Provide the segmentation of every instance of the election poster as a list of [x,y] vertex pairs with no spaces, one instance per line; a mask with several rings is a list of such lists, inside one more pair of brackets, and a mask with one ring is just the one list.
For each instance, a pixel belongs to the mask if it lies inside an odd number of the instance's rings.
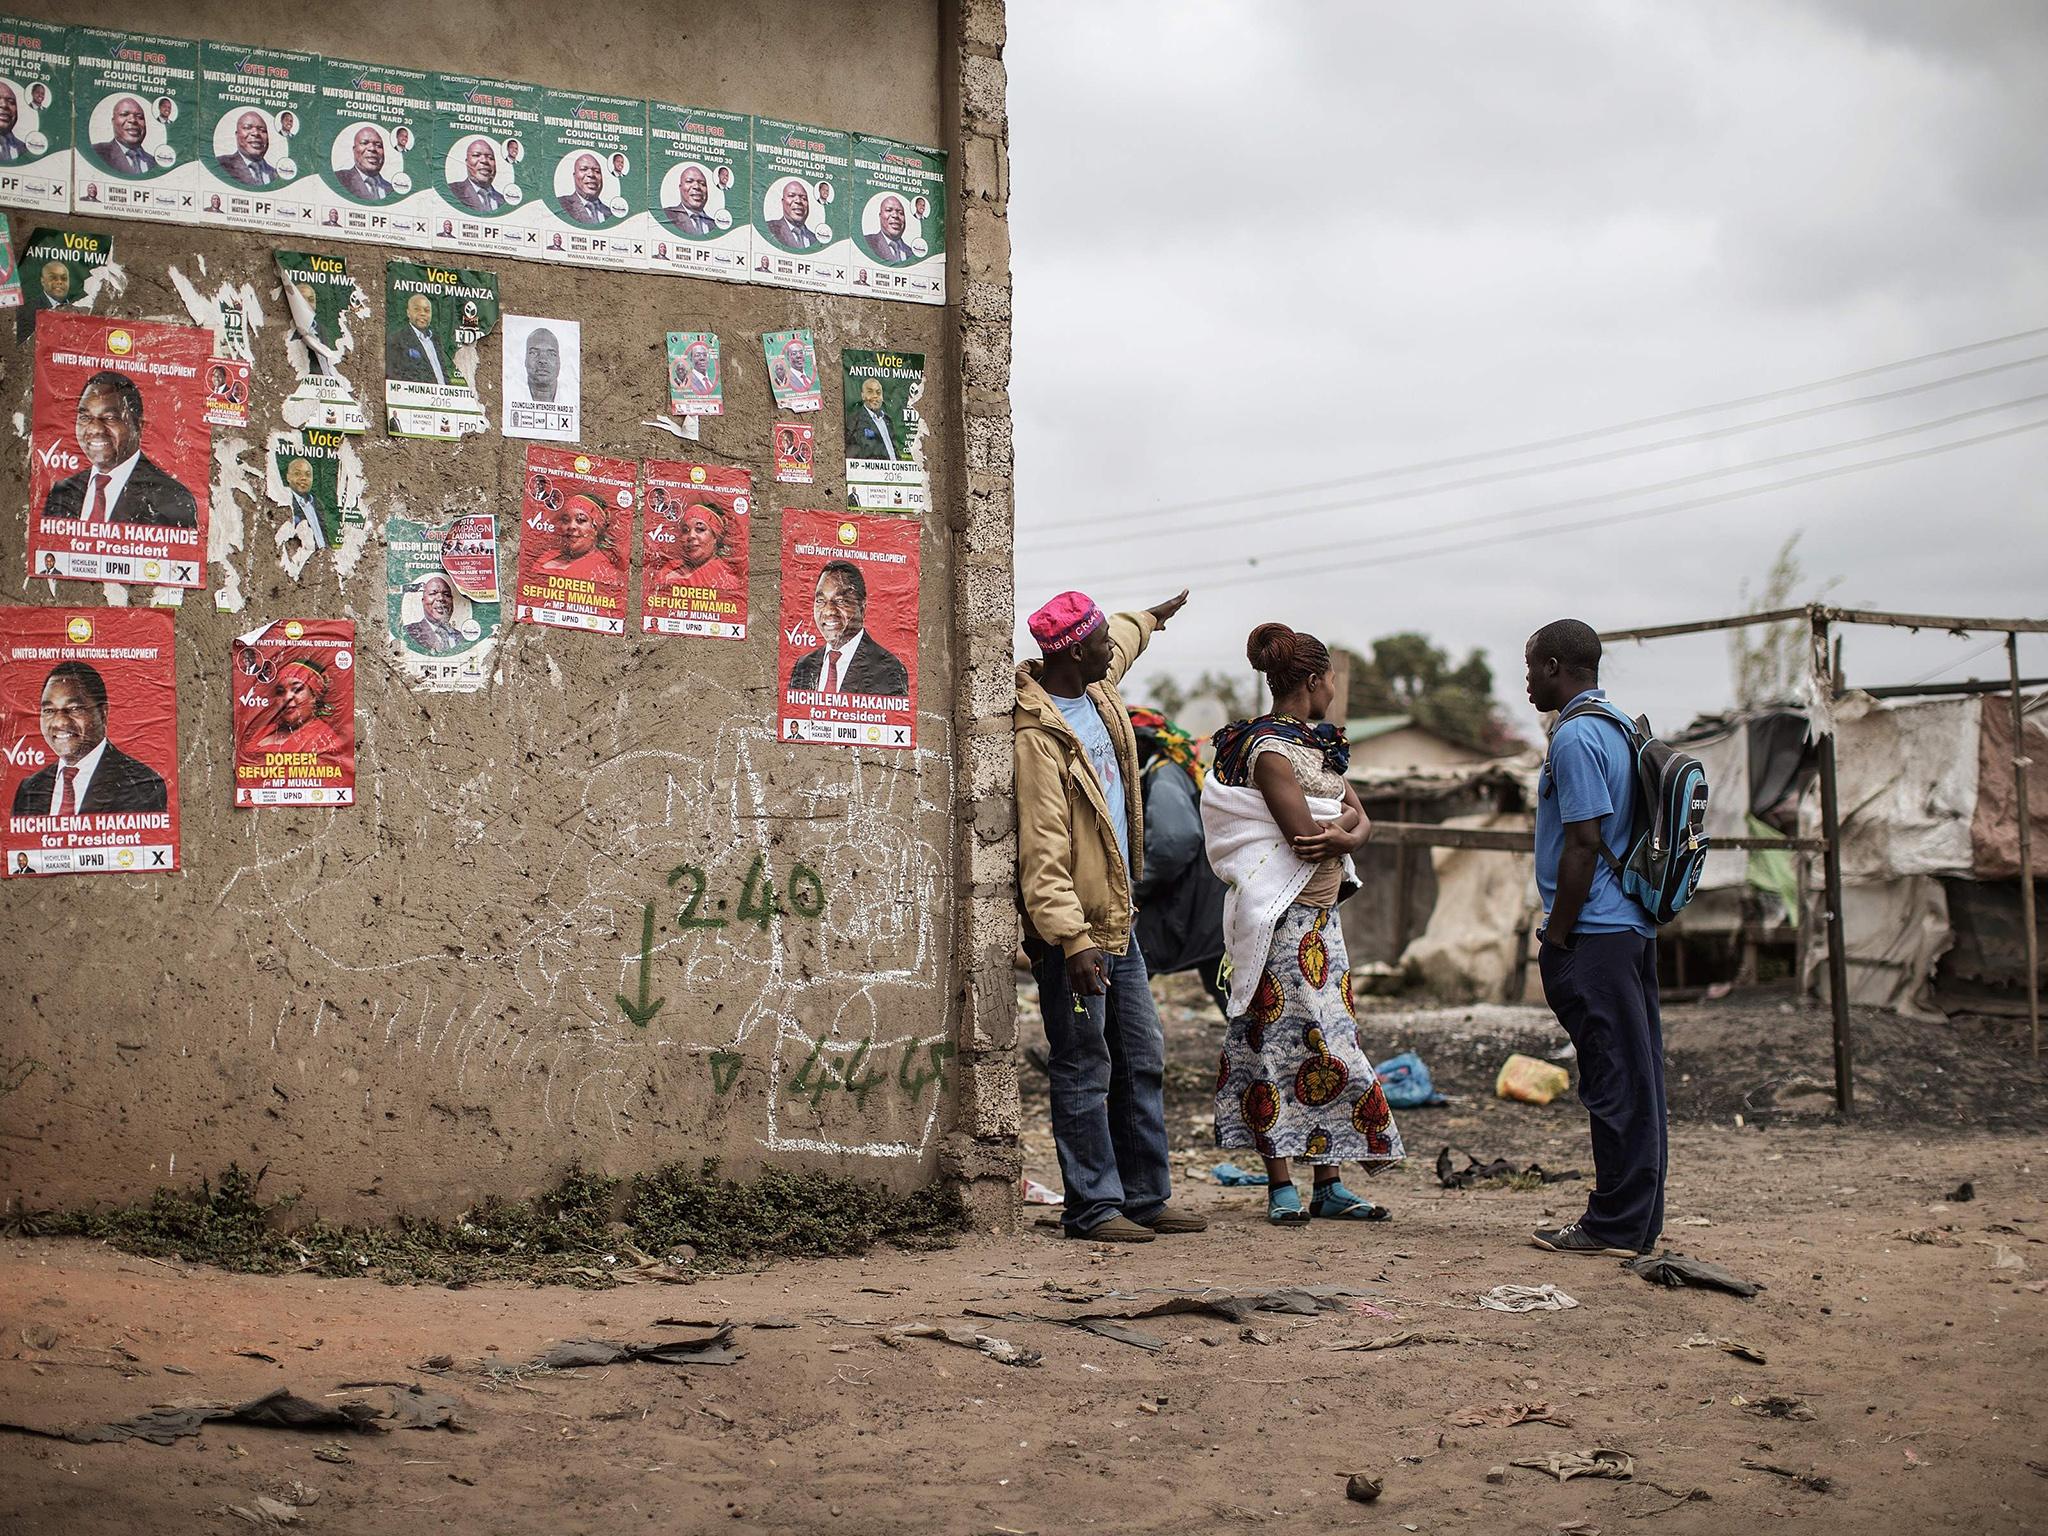
[[723,377],[717,336],[710,332],[668,332],[667,351],[671,414],[683,416],[723,415]]
[[434,114],[426,171],[432,176],[439,204],[428,229],[428,243],[443,250],[524,256],[541,260],[542,236],[526,205],[544,196],[552,173],[541,139],[542,86],[438,72],[433,77]]
[[851,142],[852,233],[851,290],[856,296],[889,298],[934,305],[945,303],[946,155],[942,151],[855,133]]
[[773,429],[773,454],[774,478],[778,483],[810,485],[814,483],[814,428],[808,424],[777,422]]
[[648,270],[735,281],[747,280],[751,242],[751,121],[747,115],[650,102],[647,106],[649,137],[646,207],[634,221],[646,245],[642,264]]
[[538,194],[529,198],[523,215],[541,233],[540,259],[628,271],[644,266],[646,230],[636,216],[644,206],[647,148],[646,103],[638,99],[547,90],[542,95],[540,136],[532,151],[538,157]]
[[822,401],[821,385],[813,335],[808,329],[763,333],[762,345],[776,408],[802,413],[820,410]]
[[232,646],[232,725],[234,745],[234,805],[238,809],[278,806],[340,807],[355,804],[354,625],[350,619],[292,619],[278,621],[236,637]]
[[919,353],[847,349],[842,354],[846,504],[856,510],[921,513],[930,508],[929,474],[925,462],[924,425],[918,412],[924,392],[925,357]]
[[501,434],[510,438],[572,443],[580,439],[580,322],[506,314],[501,317]]
[[386,521],[387,613],[392,658],[420,691],[476,691],[489,681],[502,626],[496,521],[492,514],[471,514],[438,526],[395,515]]
[[62,25],[0,17],[0,204],[63,214],[70,212],[73,180],[72,139],[72,33]]
[[645,512],[642,541],[641,626],[642,633],[745,639],[747,632],[751,475],[745,468],[650,460],[645,466]]
[[475,390],[478,345],[498,324],[497,277],[491,272],[390,260],[386,265],[385,401],[387,431],[391,436],[447,440],[489,430],[489,419]]
[[72,29],[74,110],[74,210],[83,213],[196,223],[202,189],[197,157],[199,45],[195,42],[101,30]]
[[66,311],[45,315],[36,332],[30,447],[29,563],[32,576],[187,587],[203,586],[211,463],[210,433],[204,421],[212,337],[206,329],[142,321],[119,321]]
[[198,223],[268,231],[313,232],[322,205],[318,132],[323,65],[314,54],[210,42],[202,43],[197,139],[202,194],[195,218]]
[[170,872],[179,868],[179,807],[173,619],[169,612],[146,608],[76,608],[0,607],[0,790],[9,812],[0,845],[0,872],[8,878],[71,874]]
[[348,527],[367,524],[360,505],[363,478],[359,461],[346,450],[347,435],[315,427],[270,434],[266,483],[267,499],[287,512],[274,534],[289,574],[296,578],[311,555],[337,547]]
[[636,474],[634,461],[598,457],[567,450],[536,446],[527,449],[521,538],[518,557],[515,617],[520,622],[609,634],[624,634]]
[[433,78],[428,72],[326,58],[321,61],[320,115],[316,131],[322,188],[317,224],[320,235],[414,247],[426,245],[430,218],[441,208],[426,142],[433,117]]
[[783,514],[778,732],[780,740],[905,749],[915,745],[920,523],[914,521],[816,510],[786,510]]
[[354,324],[368,320],[368,301],[340,256],[279,250],[274,253],[288,322],[287,347],[289,361],[298,382],[280,406],[284,421],[293,427],[351,434],[366,432],[368,420],[341,363],[354,352]]
[[17,319],[17,337],[25,338],[34,331],[38,317],[46,311],[84,308],[91,297],[87,279],[112,259],[113,237],[103,232],[38,228],[31,233],[18,262],[26,301]]
[[207,388],[204,418],[208,426],[248,427],[253,359],[248,318],[242,302],[225,290],[211,302],[211,316],[206,325],[213,338],[214,352],[206,370]]
[[7,215],[0,211],[0,309],[21,309],[25,303],[19,271],[15,263],[11,229]]
[[756,283],[834,293],[851,293],[847,220],[849,213],[849,134],[773,119],[753,118],[751,279]]

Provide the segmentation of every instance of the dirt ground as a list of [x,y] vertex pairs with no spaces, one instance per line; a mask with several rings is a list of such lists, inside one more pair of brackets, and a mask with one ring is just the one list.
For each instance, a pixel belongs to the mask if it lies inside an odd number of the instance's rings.
[[[458,1398],[461,1429],[315,1434],[216,1423],[172,1445],[88,1444],[0,1434],[0,1530],[51,1533],[240,1531],[570,1533],[640,1529],[960,1533],[1308,1530],[1527,1532],[1752,1532],[1791,1520],[1810,1530],[2016,1532],[2048,1529],[2048,1215],[2041,1192],[2043,1083],[2025,1074],[2010,1023],[1934,1025],[1859,1015],[1861,1114],[1847,1125],[1829,1117],[1827,1019],[1758,995],[1669,1013],[1674,1128],[1668,1245],[1766,1284],[1757,1299],[1654,1287],[1609,1261],[1546,1255],[1525,1245],[1532,1224],[1575,1212],[1583,1185],[1443,1191],[1430,1168],[1438,1146],[1591,1172],[1579,1110],[1499,1104],[1486,1091],[1504,1050],[1563,1046],[1539,1010],[1376,1013],[1364,1033],[1376,1057],[1413,1045],[1457,1102],[1400,1115],[1411,1161],[1371,1187],[1397,1214],[1387,1225],[1267,1229],[1260,1194],[1184,1176],[1180,1196],[1213,1218],[1209,1233],[1108,1250],[1036,1228],[939,1253],[785,1265],[685,1286],[643,1284],[602,1292],[487,1286],[458,1290],[221,1274],[71,1242],[0,1242],[0,1419],[49,1428],[99,1424],[169,1402],[241,1402],[283,1385],[322,1404],[390,1395],[344,1382],[414,1382]],[[1043,1319],[1139,1308],[1174,1290],[1260,1291],[1323,1285],[1364,1293],[1316,1315],[1168,1316],[1132,1323],[1164,1344],[1156,1353]],[[737,1364],[510,1371],[562,1339],[696,1337],[662,1319],[739,1322]],[[1173,1128],[1183,1171],[1212,1165],[1206,1116],[1219,1028],[1198,999],[1169,987]],[[1026,1368],[926,1337],[883,1343],[893,1324],[973,1325],[1044,1357]],[[1632,1480],[1557,1480],[1512,1461],[1601,1446],[1633,1457]],[[1475,1307],[1489,1286],[1559,1283],[1577,1308],[1510,1316]],[[1026,1102],[1030,1173],[1057,1185],[1041,1091]],[[1562,1423],[1462,1427],[1465,1412],[1535,1402]],[[1377,1504],[1347,1501],[1346,1474],[1365,1469],[1385,1481]],[[1341,1347],[1404,1330],[1438,1338],[1367,1353]],[[1768,1362],[1750,1361],[1698,1340],[1740,1340]],[[1773,1396],[1799,1400],[1790,1418],[1758,1411]],[[968,1307],[1032,1320],[973,1320]]]

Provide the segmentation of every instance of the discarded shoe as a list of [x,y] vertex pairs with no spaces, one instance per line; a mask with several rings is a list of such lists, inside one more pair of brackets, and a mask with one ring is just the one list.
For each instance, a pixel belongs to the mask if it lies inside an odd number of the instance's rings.
[[1549,1251],[1592,1256],[1608,1256],[1633,1259],[1638,1257],[1636,1249],[1609,1245],[1585,1231],[1576,1221],[1558,1229],[1539,1229],[1532,1234],[1532,1245]]
[[1168,1204],[1152,1220],[1139,1224],[1160,1235],[1186,1234],[1207,1231],[1209,1224],[1207,1217],[1194,1212],[1174,1207]]
[[1357,1221],[1382,1222],[1391,1220],[1391,1212],[1349,1191],[1340,1180],[1316,1184],[1309,1209],[1311,1218]]
[[1292,1182],[1268,1186],[1268,1222],[1277,1226],[1289,1226],[1306,1224],[1311,1216],[1302,1206],[1298,1191]]
[[1154,1231],[1117,1214],[1086,1231],[1067,1230],[1065,1236],[1089,1241],[1115,1243],[1142,1243],[1154,1240]]

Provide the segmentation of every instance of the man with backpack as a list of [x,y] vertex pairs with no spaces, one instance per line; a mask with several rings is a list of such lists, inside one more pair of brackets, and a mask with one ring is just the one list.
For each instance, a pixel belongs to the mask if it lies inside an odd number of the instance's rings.
[[[1528,698],[1538,711],[1557,713],[1539,783],[1535,833],[1536,880],[1547,918],[1539,933],[1539,965],[1548,1002],[1576,1048],[1580,1099],[1589,1114],[1596,1177],[1583,1216],[1559,1228],[1536,1230],[1534,1245],[1557,1252],[1631,1257],[1651,1250],[1662,1230],[1668,1144],[1656,959],[1655,906],[1682,906],[1697,881],[1697,865],[1678,876],[1683,891],[1663,901],[1640,880],[1638,843],[1661,807],[1643,803],[1643,757],[1653,746],[1662,761],[1690,764],[1703,820],[1706,788],[1693,760],[1676,757],[1610,704],[1597,682],[1602,648],[1596,631],[1578,620],[1558,620],[1538,629],[1525,646]],[[1704,840],[1696,824],[1679,834],[1685,856],[1704,855]]]

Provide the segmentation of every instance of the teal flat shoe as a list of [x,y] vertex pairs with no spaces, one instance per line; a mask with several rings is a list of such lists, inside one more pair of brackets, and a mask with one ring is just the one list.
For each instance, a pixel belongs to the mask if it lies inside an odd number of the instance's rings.
[[1275,1226],[1289,1226],[1306,1224],[1310,1219],[1309,1213],[1303,1209],[1298,1190],[1290,1183],[1269,1186],[1267,1220]]
[[1315,1186],[1309,1211],[1312,1218],[1358,1221],[1386,1221],[1391,1219],[1391,1212],[1351,1192],[1338,1180]]

